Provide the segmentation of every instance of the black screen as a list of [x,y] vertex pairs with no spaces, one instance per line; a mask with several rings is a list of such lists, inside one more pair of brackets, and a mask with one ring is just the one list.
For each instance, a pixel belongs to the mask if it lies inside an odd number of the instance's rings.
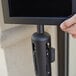
[[9,12],[11,17],[63,17],[71,15],[72,11],[72,4],[71,0],[8,0],[9,6]]

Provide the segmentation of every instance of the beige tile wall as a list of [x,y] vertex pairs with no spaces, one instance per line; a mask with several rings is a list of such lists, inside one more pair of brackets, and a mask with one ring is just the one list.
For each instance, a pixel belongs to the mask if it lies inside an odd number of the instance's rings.
[[69,48],[69,76],[76,76],[76,39],[75,39],[71,36],[70,35]]

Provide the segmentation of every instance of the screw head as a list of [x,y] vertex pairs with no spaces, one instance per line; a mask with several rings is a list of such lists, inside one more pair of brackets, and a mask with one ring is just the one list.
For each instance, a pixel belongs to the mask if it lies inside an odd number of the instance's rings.
[[50,72],[47,73],[50,74]]

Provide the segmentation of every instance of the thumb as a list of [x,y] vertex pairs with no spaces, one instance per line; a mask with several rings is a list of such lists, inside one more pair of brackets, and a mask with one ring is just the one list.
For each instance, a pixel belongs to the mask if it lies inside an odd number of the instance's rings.
[[63,31],[68,28],[72,26],[72,25],[76,23],[76,14],[74,15],[70,18],[66,20],[62,23],[61,23],[60,27]]

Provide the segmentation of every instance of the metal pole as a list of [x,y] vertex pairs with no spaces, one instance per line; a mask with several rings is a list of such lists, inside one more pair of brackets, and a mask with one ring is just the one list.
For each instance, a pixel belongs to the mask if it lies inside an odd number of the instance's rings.
[[40,33],[44,33],[44,25],[37,25],[37,32]]

